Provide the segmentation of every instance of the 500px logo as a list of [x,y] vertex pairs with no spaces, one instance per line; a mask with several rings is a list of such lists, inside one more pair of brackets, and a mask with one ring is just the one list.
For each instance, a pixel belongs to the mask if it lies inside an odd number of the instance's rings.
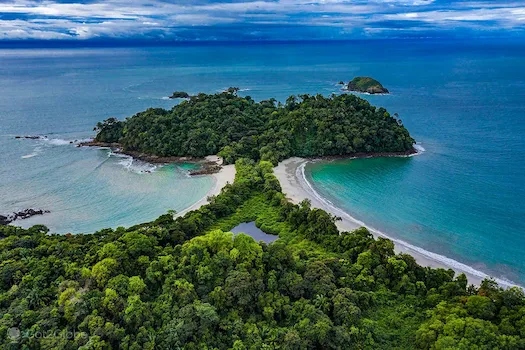
[[84,332],[79,332],[75,330],[70,330],[66,329],[64,330],[34,331],[29,330],[27,331],[22,331],[15,327],[11,327],[7,332],[8,338],[13,342],[17,342],[22,339],[29,338],[35,338],[39,339],[48,338],[61,338],[70,340],[71,339],[75,339],[79,336],[83,337],[87,337],[87,334]]

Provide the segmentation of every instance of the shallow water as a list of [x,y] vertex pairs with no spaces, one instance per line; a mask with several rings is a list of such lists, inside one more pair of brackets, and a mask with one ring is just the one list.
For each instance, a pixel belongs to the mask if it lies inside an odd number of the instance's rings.
[[4,177],[5,181],[1,186],[9,196],[2,196],[2,211],[30,208],[43,208],[52,212],[41,216],[35,216],[29,219],[16,221],[12,224],[27,227],[37,224],[45,224],[53,232],[61,234],[68,233],[89,233],[108,227],[128,226],[151,220],[171,209],[181,211],[206,195],[213,182],[210,177],[189,177],[187,168],[178,165],[156,166],[113,154],[109,149],[78,148],[71,144],[38,140],[16,140],[19,154],[31,152],[36,153],[33,157],[19,158],[10,165],[11,173]]

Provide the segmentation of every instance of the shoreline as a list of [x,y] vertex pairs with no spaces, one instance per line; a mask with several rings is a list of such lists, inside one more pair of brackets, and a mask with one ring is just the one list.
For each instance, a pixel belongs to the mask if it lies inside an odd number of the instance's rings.
[[437,268],[452,269],[457,273],[465,273],[469,283],[479,286],[482,280],[486,278],[494,278],[497,283],[502,287],[507,287],[520,286],[511,282],[496,278],[462,263],[442,255],[434,253],[413,245],[402,240],[394,238],[369,226],[353,217],[348,213],[335,206],[318,194],[306,179],[304,173],[304,169],[307,163],[312,160],[297,157],[293,157],[280,162],[274,169],[274,173],[281,185],[282,191],[288,200],[295,204],[297,204],[304,199],[309,199],[313,208],[319,208],[343,219],[335,223],[340,231],[351,231],[361,227],[366,227],[372,234],[375,238],[380,237],[387,238],[394,242],[395,250],[396,254],[405,253],[413,256],[419,265]]
[[86,147],[107,148],[111,149],[114,153],[119,154],[130,156],[134,159],[153,164],[166,164],[180,162],[189,162],[196,163],[203,162],[203,159],[196,158],[192,157],[179,157],[173,156],[165,157],[157,156],[139,152],[131,151],[123,151],[122,146],[118,143],[114,143],[102,142],[91,140],[92,141],[82,142],[77,144],[77,147]]
[[[303,159],[306,161],[316,161],[320,160],[327,161],[335,160],[354,159],[381,158],[379,157],[409,157],[417,155],[419,153],[415,146],[411,149],[406,151],[398,152],[380,152],[376,153],[368,152],[357,153],[344,155],[330,155],[326,156],[304,157],[291,157],[294,158],[298,158]],[[287,161],[288,159],[284,160]]]
[[209,174],[204,174],[207,176],[212,176],[214,183],[212,187],[205,196],[189,207],[175,214],[174,217],[175,218],[182,216],[191,211],[199,209],[202,206],[208,204],[208,197],[218,195],[221,191],[224,186],[229,183],[232,184],[235,178],[236,172],[234,164],[222,165],[222,158],[215,156],[208,156],[204,159],[209,162],[213,162],[222,168],[217,172]]
[[226,184],[234,182],[236,173],[235,164],[223,165],[223,159],[216,155],[210,155],[203,158],[185,157],[161,157],[144,154],[136,152],[128,152],[122,151],[119,143],[112,143],[98,142],[94,140],[80,143],[76,147],[93,147],[110,149],[114,153],[131,157],[133,159],[156,165],[161,165],[173,163],[188,163],[201,164],[203,168],[195,171],[189,172],[189,176],[211,176],[213,181],[213,185],[206,195],[190,206],[174,214],[174,218],[182,216],[191,211],[199,209],[202,206],[208,204],[208,197],[218,195]]
[[114,154],[119,155],[127,156],[133,159],[154,165],[163,165],[175,163],[189,163],[201,165],[200,169],[188,172],[190,176],[205,175],[210,175],[220,172],[222,165],[222,160],[215,159],[216,156],[208,156],[203,158],[171,156],[158,156],[150,154],[132,151],[124,151],[119,143],[113,143],[101,142],[90,140],[92,141],[82,142],[77,144],[77,147],[93,147],[101,149],[110,149]]

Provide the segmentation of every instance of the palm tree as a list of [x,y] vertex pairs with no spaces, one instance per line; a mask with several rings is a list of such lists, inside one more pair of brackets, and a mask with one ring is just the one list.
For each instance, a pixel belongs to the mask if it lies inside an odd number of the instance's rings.
[[326,314],[328,314],[328,313],[330,309],[330,303],[329,298],[328,298],[322,294],[317,294],[314,300],[314,305]]

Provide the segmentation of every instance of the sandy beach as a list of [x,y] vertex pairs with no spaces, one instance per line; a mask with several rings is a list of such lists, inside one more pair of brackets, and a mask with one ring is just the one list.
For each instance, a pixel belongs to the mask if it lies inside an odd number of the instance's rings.
[[[306,159],[294,157],[281,162],[274,170],[276,176],[280,182],[283,191],[288,199],[296,204],[306,198],[310,200],[313,207],[322,209],[334,215],[343,218],[336,223],[340,231],[350,231],[363,226],[368,228],[375,237],[383,237],[391,239],[395,244],[395,249],[396,253],[406,253],[412,255],[420,265],[438,268],[452,269],[458,273],[465,273],[468,279],[469,283],[479,285],[481,281],[489,276],[484,273],[466,265],[441,255],[433,253],[412,245],[406,242],[391,237],[370,227],[354,218],[349,214],[331,204],[320,196],[311,186],[304,177],[304,167],[308,161]],[[498,279],[495,280],[502,286],[513,286],[508,282]]]
[[[235,176],[236,172],[234,163],[229,165],[224,165],[219,172],[210,175],[213,179],[214,183],[212,187],[205,196],[188,208],[176,213],[175,217],[182,216],[190,211],[195,210],[208,203],[208,197],[218,195],[223,187],[228,183],[233,183]],[[222,165],[222,158],[215,156],[207,156],[206,159],[208,161],[215,161],[218,165]]]

